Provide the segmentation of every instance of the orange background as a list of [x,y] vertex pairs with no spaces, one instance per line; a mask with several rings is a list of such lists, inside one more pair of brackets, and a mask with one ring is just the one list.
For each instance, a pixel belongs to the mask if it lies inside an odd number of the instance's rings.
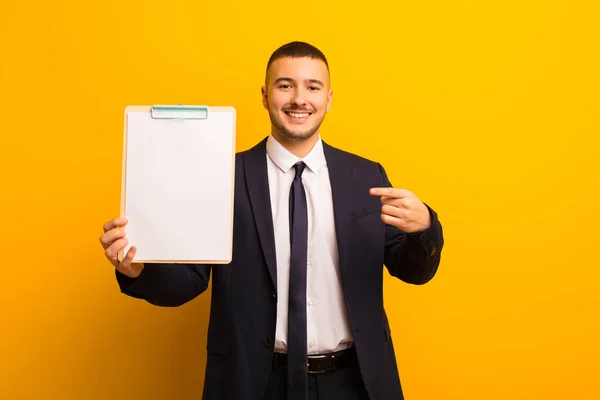
[[599,399],[597,379],[600,348],[598,233],[600,126],[599,5],[592,0],[478,2],[474,0],[370,3],[351,1],[315,5],[269,1],[102,1],[18,2],[4,1],[0,13],[0,93],[2,249],[3,260],[0,281],[0,399],[199,399],[202,391],[209,292],[180,308],[159,308],[120,294],[110,264],[105,260],[98,240],[103,223],[119,214],[124,107],[128,105],[200,104],[236,106],[238,114],[237,149],[246,149],[269,133],[268,115],[261,105],[260,92],[266,62],[273,49],[290,40],[306,40],[320,47],[330,59],[335,100],[321,132],[327,142],[382,162],[395,186],[410,189],[438,211],[446,232],[446,246],[438,276],[426,286],[414,287],[386,277],[385,296],[406,399]]

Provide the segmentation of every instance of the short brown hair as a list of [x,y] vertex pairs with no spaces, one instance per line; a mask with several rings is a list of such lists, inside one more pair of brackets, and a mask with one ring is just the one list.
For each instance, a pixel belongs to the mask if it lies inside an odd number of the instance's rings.
[[267,64],[267,71],[272,63],[279,58],[290,57],[294,58],[303,57],[307,57],[323,61],[329,71],[329,66],[325,56],[317,47],[305,42],[295,41],[283,45],[273,52]]

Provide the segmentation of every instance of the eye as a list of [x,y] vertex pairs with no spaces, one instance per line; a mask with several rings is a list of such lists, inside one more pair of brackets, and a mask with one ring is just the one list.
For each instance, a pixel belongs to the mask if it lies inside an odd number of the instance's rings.
[[320,90],[320,87],[316,86],[310,86],[309,89],[311,91],[316,91]]
[[280,84],[278,87],[278,88],[283,89],[287,89],[291,88],[291,85],[289,84]]

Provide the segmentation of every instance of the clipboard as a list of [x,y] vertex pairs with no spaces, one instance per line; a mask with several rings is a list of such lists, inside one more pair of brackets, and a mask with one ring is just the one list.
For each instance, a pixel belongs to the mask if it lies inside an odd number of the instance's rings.
[[129,220],[125,227],[128,244],[118,256],[121,261],[133,245],[138,249],[132,262],[157,263],[227,264],[232,261],[232,253],[235,162],[236,110],[232,107],[219,107],[172,105],[156,105],[152,106],[129,106],[125,108],[121,196],[121,215]]

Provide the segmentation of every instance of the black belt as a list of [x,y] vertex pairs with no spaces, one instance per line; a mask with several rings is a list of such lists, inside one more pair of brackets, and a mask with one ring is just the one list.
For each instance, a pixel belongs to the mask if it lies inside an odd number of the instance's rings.
[[[321,373],[341,368],[356,363],[357,359],[355,348],[351,348],[331,353],[319,355],[309,355],[307,358],[308,373]],[[287,354],[281,353],[274,353],[273,364],[274,370],[287,369]]]

